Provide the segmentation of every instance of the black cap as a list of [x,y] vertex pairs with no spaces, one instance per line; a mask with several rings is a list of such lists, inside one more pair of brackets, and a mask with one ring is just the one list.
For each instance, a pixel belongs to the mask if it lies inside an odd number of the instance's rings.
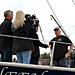
[[59,27],[55,27],[57,28],[54,28],[54,31],[59,30]]

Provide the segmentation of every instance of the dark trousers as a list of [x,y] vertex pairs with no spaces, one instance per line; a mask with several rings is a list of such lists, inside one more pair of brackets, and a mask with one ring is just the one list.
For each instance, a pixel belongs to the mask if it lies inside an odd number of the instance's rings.
[[10,47],[6,47],[8,48],[3,49],[1,55],[2,62],[12,62],[12,48]]
[[30,63],[31,64],[39,65],[38,64],[39,58],[31,58]]
[[66,58],[61,58],[63,59],[56,61],[57,60],[53,60],[53,66],[64,67],[68,67],[67,60]]

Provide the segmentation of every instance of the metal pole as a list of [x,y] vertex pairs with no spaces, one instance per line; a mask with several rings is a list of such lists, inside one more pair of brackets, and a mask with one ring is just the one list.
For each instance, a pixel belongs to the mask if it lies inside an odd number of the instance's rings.
[[53,44],[52,55],[50,63],[50,67],[54,66],[53,65],[53,58],[54,52],[55,44],[56,42],[54,40]]
[[44,43],[46,44],[43,34],[42,35],[42,30],[40,24],[39,26],[40,30]]
[[68,37],[68,36],[63,27],[61,26],[63,25],[59,25],[59,24],[56,20],[53,15],[50,15],[59,27],[66,36]]

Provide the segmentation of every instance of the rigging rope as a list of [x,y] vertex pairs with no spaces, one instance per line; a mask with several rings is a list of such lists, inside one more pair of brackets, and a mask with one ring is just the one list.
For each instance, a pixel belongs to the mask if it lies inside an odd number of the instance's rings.
[[63,30],[65,33],[67,35],[65,31],[60,22],[52,8],[48,0],[46,0],[50,8],[58,21],[60,25],[61,26],[59,26],[62,31],[62,27],[63,29]]
[[75,5],[75,4],[74,0],[72,0],[73,4]]
[[61,24],[56,15],[50,4],[48,0],[46,0],[52,11],[56,18],[60,24],[61,26]]
[[39,26],[41,34],[42,37],[45,44],[46,44],[44,37],[42,33],[42,31],[41,26]]

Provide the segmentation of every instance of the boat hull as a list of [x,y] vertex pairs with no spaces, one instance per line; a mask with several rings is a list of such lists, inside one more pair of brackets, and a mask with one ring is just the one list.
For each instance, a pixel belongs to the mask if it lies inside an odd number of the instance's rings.
[[0,75],[75,75],[75,69],[71,68],[67,68],[55,67],[43,66],[33,65],[23,64],[9,63],[0,63]]

